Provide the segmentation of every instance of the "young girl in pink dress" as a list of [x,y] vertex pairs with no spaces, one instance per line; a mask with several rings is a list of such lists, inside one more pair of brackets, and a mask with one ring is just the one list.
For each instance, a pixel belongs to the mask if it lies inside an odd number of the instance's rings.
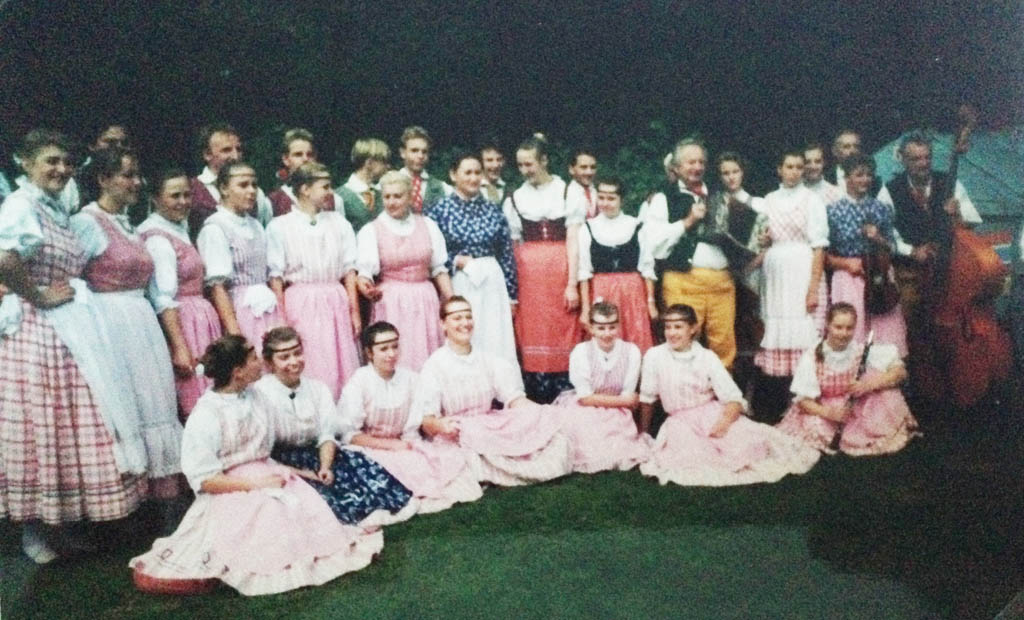
[[359,257],[358,262],[360,292],[373,302],[371,321],[385,321],[394,324],[404,335],[400,364],[417,372],[432,352],[441,346],[444,339],[436,317],[440,311],[439,295],[444,300],[452,295],[451,280],[446,267],[447,251],[444,238],[438,226],[432,219],[411,212],[411,182],[407,175],[395,171],[384,174],[380,182],[384,211],[370,224],[361,229],[358,236]]
[[478,479],[479,462],[476,454],[458,447],[438,442],[425,442],[418,433],[422,419],[413,414],[412,403],[417,374],[397,364],[400,358],[399,333],[396,327],[385,321],[369,325],[362,335],[363,352],[369,363],[359,369],[346,386],[338,405],[346,432],[344,438],[350,449],[362,450],[413,492],[420,513],[438,512],[458,502],[474,501],[483,495]]
[[812,192],[801,184],[803,168],[803,153],[795,151],[784,153],[778,168],[781,187],[765,196],[765,208],[771,245],[764,255],[762,265],[761,315],[765,325],[765,332],[754,361],[767,376],[774,377],[789,377],[804,350],[814,345],[824,327],[824,316],[827,305],[827,288],[823,274],[825,249],[829,243],[828,219],[824,203]]
[[203,358],[206,374],[215,385],[200,398],[186,424],[182,447],[184,472],[197,497],[178,528],[170,537],[157,539],[150,551],[129,561],[138,588],[152,592],[180,592],[189,581],[218,579],[245,595],[273,594],[309,585],[318,585],[366,566],[383,547],[382,533],[339,523],[328,506],[302,478],[317,474],[288,467],[270,460],[272,435],[265,401],[249,387],[262,375],[263,365],[252,346],[239,336],[227,335],[211,344]]
[[644,356],[640,394],[642,430],[648,430],[651,420],[653,403],[659,398],[668,416],[658,432],[651,458],[640,466],[642,474],[658,478],[660,483],[672,482],[682,485],[717,486],[774,482],[791,473],[805,473],[818,461],[819,453],[770,426],[757,423],[744,416],[748,404],[717,356],[692,340],[698,330],[696,314],[690,306],[678,304],[668,308],[663,315],[666,342],[649,350]]
[[898,388],[907,376],[897,348],[890,344],[871,344],[867,354],[865,371],[862,377],[857,377],[866,345],[853,340],[858,319],[856,309],[850,304],[842,302],[832,305],[827,315],[827,335],[817,346],[805,352],[798,363],[791,388],[795,401],[777,428],[826,453],[834,453],[831,443],[839,435],[838,451],[855,456],[883,454],[900,451],[916,433],[917,423]]
[[301,165],[288,179],[298,201],[292,211],[273,219],[267,228],[268,249],[267,257],[272,287],[281,303],[287,322],[297,330],[305,343],[306,366],[309,376],[326,383],[336,400],[343,385],[359,366],[356,338],[361,326],[356,287],[356,241],[353,229],[340,212],[323,210],[332,195],[330,173],[322,164],[311,162]]
[[229,334],[243,335],[247,340],[259,342],[266,330],[285,323],[278,297],[268,288],[267,241],[262,225],[249,214],[255,204],[257,195],[256,174],[251,166],[242,162],[229,162],[220,168],[217,178],[217,186],[221,196],[221,203],[215,212],[206,219],[198,236],[196,244],[204,265],[206,282],[211,300],[221,320],[223,331]]
[[590,473],[612,469],[627,470],[648,459],[652,438],[645,433],[639,433],[633,415],[638,405],[637,385],[641,367],[641,353],[637,345],[622,340],[617,306],[599,301],[589,309],[589,328],[591,339],[575,346],[570,356],[569,377],[575,389],[561,393],[554,403],[560,412],[564,432],[571,441],[573,450],[573,471]]
[[137,228],[154,263],[154,273],[148,292],[150,301],[156,311],[169,346],[176,383],[179,413],[182,419],[186,419],[198,399],[211,383],[208,379],[195,371],[198,359],[209,344],[221,336],[220,318],[212,305],[203,295],[204,270],[201,257],[190,240],[187,223],[191,202],[191,192],[187,175],[180,169],[169,169],[158,175],[153,181],[155,211]]
[[0,517],[22,525],[22,546],[26,555],[39,564],[57,558],[57,538],[66,533],[61,526],[78,521],[103,521],[121,519],[134,511],[145,495],[147,460],[136,412],[118,397],[109,341],[104,337],[102,320],[80,278],[88,255],[70,228],[67,206],[59,199],[72,173],[68,155],[69,141],[61,134],[46,130],[30,131],[19,154],[29,181],[9,196],[0,208],[0,284],[6,289],[0,307]]
[[[93,152],[90,169],[95,175],[100,194],[97,200],[85,207],[69,221],[90,260],[82,274],[93,294],[93,302],[105,321],[113,353],[110,363],[116,366],[118,382],[117,398],[131,402],[137,412],[141,433],[146,446],[151,494],[162,500],[178,496],[180,488],[180,449],[182,428],[177,416],[178,410],[169,350],[155,314],[144,294],[154,273],[154,265],[142,239],[128,221],[127,207],[138,200],[141,181],[137,158],[131,152],[113,147]],[[171,519],[172,510],[168,507],[167,519]]]
[[[458,445],[480,456],[480,481],[503,486],[523,485],[549,480],[569,473],[572,466],[569,441],[561,434],[558,418],[525,397],[521,376],[517,366],[492,354],[475,351],[471,343],[474,319],[471,305],[463,297],[453,296],[442,305],[441,314],[447,344],[433,353],[424,366],[417,387],[414,415],[423,418],[421,429],[432,441]],[[492,408],[494,399],[505,405],[500,411]]]

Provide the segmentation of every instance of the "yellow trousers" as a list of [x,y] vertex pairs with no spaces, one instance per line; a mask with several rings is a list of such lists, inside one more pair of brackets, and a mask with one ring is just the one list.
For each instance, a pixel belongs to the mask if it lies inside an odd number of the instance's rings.
[[687,272],[665,271],[662,280],[662,300],[666,308],[674,304],[685,304],[691,306],[696,312],[698,323],[704,331],[709,349],[713,351],[727,368],[731,368],[737,352],[734,328],[736,311],[734,282],[728,270],[718,270],[703,268],[694,268]]

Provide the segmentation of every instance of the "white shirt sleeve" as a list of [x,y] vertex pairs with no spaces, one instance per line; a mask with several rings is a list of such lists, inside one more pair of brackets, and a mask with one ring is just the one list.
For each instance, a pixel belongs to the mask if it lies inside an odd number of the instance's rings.
[[817,399],[821,394],[820,387],[817,376],[815,353],[815,349],[812,348],[805,351],[801,356],[795,368],[790,390],[794,395],[796,400],[805,399]]
[[215,475],[223,472],[223,467],[217,455],[221,442],[221,429],[215,417],[204,412],[194,410],[187,420],[183,432],[181,452],[181,466],[182,472],[186,477],[190,486],[196,493],[200,492],[202,483],[206,480]]
[[588,342],[584,342],[576,345],[570,353],[569,362],[569,379],[573,386],[577,399],[585,398],[594,394],[590,379],[591,371],[588,354],[586,348],[592,345]]
[[878,343],[873,344],[868,354],[867,364],[872,367],[880,371],[884,372],[897,365],[903,365],[897,347],[891,344]]
[[376,226],[372,221],[361,228],[357,235],[357,259],[356,263],[359,276],[372,280],[379,274],[380,270],[379,249],[376,236]]
[[206,284],[222,283],[231,279],[234,274],[233,259],[229,243],[226,236],[219,226],[213,225],[204,225],[197,238],[197,249],[204,263]]
[[274,217],[272,204],[264,191],[258,187],[256,204],[257,208],[256,218],[262,227],[266,228]]
[[565,207],[566,217],[565,224],[567,228],[574,225],[578,226],[582,225],[586,218],[588,208],[588,204],[583,196],[582,188],[579,188],[579,200],[575,201],[565,200]]
[[639,252],[637,270],[645,280],[657,281],[655,269],[655,264],[652,245],[649,236],[647,225],[642,225],[638,236]]
[[100,225],[92,214],[86,213],[79,213],[71,217],[70,222],[70,227],[90,258],[95,258],[104,252],[108,245],[108,240],[106,235]]
[[578,242],[578,281],[583,281],[592,279],[593,275],[593,269],[590,250],[592,241],[590,230],[586,224],[579,227]]
[[628,349],[628,365],[626,374],[623,383],[623,387],[620,396],[627,396],[636,393],[641,371],[641,355],[639,347],[632,343],[626,342]]
[[894,203],[891,197],[891,195],[886,185],[883,184],[876,198],[880,202],[886,205],[893,213],[895,210]]
[[16,192],[10,196],[0,206],[0,250],[16,252],[23,257],[31,257],[43,243],[44,237],[32,203],[30,199]]
[[712,388],[718,401],[722,403],[739,402],[744,412],[749,411],[749,406],[741,391],[716,354],[705,349],[703,364],[708,372]]
[[266,226],[268,278],[284,278],[287,263],[284,242],[284,232],[282,229],[284,224],[279,218],[275,218]]
[[179,304],[175,300],[178,290],[177,258],[171,243],[165,238],[159,235],[151,235],[145,241],[145,246],[154,263],[154,273],[147,288],[147,295],[157,314],[172,308],[177,308]]
[[658,358],[661,351],[659,347],[653,347],[644,354],[642,362],[642,368],[640,386],[640,402],[644,404],[653,404],[660,396],[660,387],[658,383],[658,377],[657,366],[659,362]]
[[343,388],[337,407],[343,430],[342,442],[346,444],[350,443],[353,437],[363,432],[366,418],[366,413],[364,407],[364,375],[361,368],[352,377]]
[[448,258],[446,243],[444,237],[435,221],[424,216],[424,221],[426,225],[431,244],[431,251],[430,274],[432,278],[447,272],[446,262]]
[[339,214],[338,217],[341,230],[342,258],[343,274],[347,275],[348,273],[357,269],[357,262],[358,252],[356,235],[354,229],[347,219]]
[[827,211],[824,202],[817,196],[812,194],[808,207],[807,234],[812,248],[825,248],[829,246],[829,233]]
[[434,370],[429,358],[421,370],[416,382],[411,415],[418,416],[421,420],[429,415],[442,416],[441,385],[439,378]]
[[655,259],[665,259],[686,231],[682,219],[669,225],[668,218],[667,199],[663,193],[658,193],[652,197],[646,213],[646,227],[652,255]]
[[335,442],[338,435],[342,434],[343,429],[340,416],[330,391],[324,383],[317,384],[316,405],[319,424],[317,446],[329,442]]
[[488,364],[491,372],[491,378],[500,401],[506,406],[514,400],[525,395],[525,390],[520,369],[513,363],[493,355],[486,355],[486,357],[481,356],[482,361]]
[[522,223],[520,218],[512,204],[512,191],[503,203],[503,212],[509,225],[511,238],[514,241],[522,241]]
[[974,204],[969,197],[964,186],[957,180],[954,189],[954,198],[959,202],[959,211],[961,218],[965,223],[974,224],[982,223],[982,219]]

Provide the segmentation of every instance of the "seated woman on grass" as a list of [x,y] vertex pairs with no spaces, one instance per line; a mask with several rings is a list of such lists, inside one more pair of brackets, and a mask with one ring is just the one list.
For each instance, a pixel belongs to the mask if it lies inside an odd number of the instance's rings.
[[458,502],[474,501],[482,496],[482,489],[477,478],[477,459],[476,454],[458,447],[424,441],[418,433],[422,420],[411,411],[417,373],[398,365],[400,352],[399,333],[395,326],[386,322],[378,322],[369,326],[362,334],[363,353],[369,364],[358,369],[344,389],[338,405],[345,433],[344,440],[352,450],[360,450],[382,466],[412,492],[421,513],[435,512],[446,509]]
[[819,453],[770,426],[755,422],[743,415],[748,406],[742,394],[717,356],[693,340],[698,328],[696,313],[690,305],[676,304],[669,307],[663,315],[666,342],[649,350],[644,356],[640,392],[641,414],[641,430],[646,431],[650,425],[654,402],[660,400],[668,416],[658,432],[651,458],[639,467],[643,474],[658,478],[660,483],[672,482],[682,485],[713,486],[774,482],[791,473],[805,473],[818,461]]
[[309,585],[320,585],[348,572],[364,568],[383,547],[382,534],[338,523],[328,506],[294,469],[270,460],[271,426],[262,400],[251,388],[264,369],[253,347],[240,336],[227,335],[210,344],[202,360],[206,375],[213,380],[213,387],[200,398],[186,422],[182,445],[182,470],[197,496],[178,528],[170,537],[157,539],[149,552],[130,560],[137,588],[152,593],[193,593],[215,586],[218,579],[245,595],[273,594]]
[[575,346],[570,356],[569,377],[574,388],[559,395],[554,404],[560,412],[564,431],[573,445],[573,471],[588,473],[612,469],[627,470],[648,459],[652,439],[645,433],[639,433],[633,415],[639,403],[637,389],[641,366],[641,352],[636,344],[622,340],[618,308],[613,304],[600,301],[589,308],[588,328],[592,338]]
[[832,306],[827,313],[826,337],[816,347],[805,352],[797,364],[791,389],[795,396],[793,404],[777,428],[826,453],[842,452],[854,456],[885,454],[901,450],[916,433],[917,423],[898,388],[907,376],[896,345],[854,342],[858,316],[853,305],[841,302]]

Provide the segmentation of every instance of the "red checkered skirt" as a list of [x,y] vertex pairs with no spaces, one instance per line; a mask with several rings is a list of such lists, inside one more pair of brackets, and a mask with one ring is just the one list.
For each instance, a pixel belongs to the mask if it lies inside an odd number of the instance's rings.
[[795,368],[804,351],[797,349],[767,349],[761,348],[756,353],[754,357],[754,362],[766,375],[778,377],[792,376]]
[[0,516],[16,521],[39,520],[52,524],[82,520],[113,520],[129,515],[146,495],[145,477],[122,475],[117,468],[113,452],[113,440],[102,420],[96,401],[70,352],[44,317],[28,303],[22,303],[23,317],[19,330],[13,337],[0,339]]

